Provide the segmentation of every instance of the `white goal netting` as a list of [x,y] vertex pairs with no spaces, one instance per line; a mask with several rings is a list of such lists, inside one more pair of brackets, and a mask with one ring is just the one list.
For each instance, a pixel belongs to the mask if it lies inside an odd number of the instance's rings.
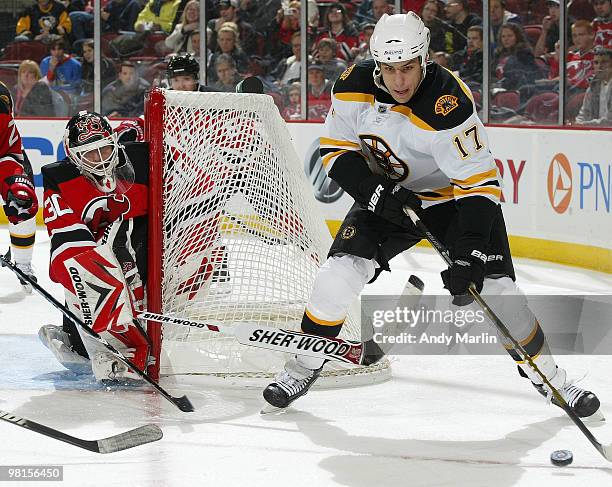
[[[151,143],[152,150],[162,150],[162,180],[159,189],[152,184],[153,197],[161,198],[161,288],[161,313],[201,320],[216,320],[224,323],[253,322],[269,326],[298,329],[317,269],[324,261],[331,242],[331,237],[294,149],[287,128],[270,96],[249,94],[181,92],[159,90],[151,95],[163,98],[163,110],[147,110],[147,117],[158,117],[163,130],[153,130],[149,136],[162,138],[158,144]],[[229,378],[269,378],[279,371],[287,357],[279,353],[240,345],[233,338],[216,333],[183,328],[177,325],[166,325],[163,329],[160,374],[206,374]],[[363,377],[368,383],[389,375],[387,361],[371,367],[348,367],[329,363],[327,376]],[[340,337],[360,340],[359,312],[351,314]]]

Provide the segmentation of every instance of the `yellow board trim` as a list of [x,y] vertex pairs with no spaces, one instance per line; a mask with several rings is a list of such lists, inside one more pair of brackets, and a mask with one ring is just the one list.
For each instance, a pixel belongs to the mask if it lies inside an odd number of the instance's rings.
[[412,109],[408,107],[401,105],[396,105],[391,108],[391,111],[402,114],[408,118],[418,127],[424,130],[431,131],[435,131],[435,129],[413,113]]
[[346,93],[338,93],[334,94],[335,98],[341,101],[354,102],[363,102],[368,103],[372,105],[374,104],[375,99],[374,95],[370,94],[361,93],[355,92],[348,92]]
[[[513,257],[530,258],[575,267],[583,268],[605,273],[612,274],[612,249],[580,244],[518,236],[509,236],[510,246]],[[327,220],[327,224],[331,234],[335,236],[342,222],[338,220]],[[429,242],[421,241],[417,246],[430,247]]]

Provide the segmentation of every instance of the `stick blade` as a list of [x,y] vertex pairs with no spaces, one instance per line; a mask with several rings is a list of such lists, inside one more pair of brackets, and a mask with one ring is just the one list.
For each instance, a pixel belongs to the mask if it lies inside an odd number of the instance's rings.
[[186,395],[184,395],[180,397],[173,397],[173,401],[174,403],[181,411],[186,412],[192,412],[194,411],[194,407]]
[[124,450],[145,444],[160,440],[163,436],[162,430],[157,425],[146,425],[134,429],[108,438],[102,439],[97,441],[98,447],[98,452],[104,454],[116,452]]
[[612,444],[608,444],[610,445],[598,445],[602,448],[597,448],[605,459],[609,462],[612,462]]

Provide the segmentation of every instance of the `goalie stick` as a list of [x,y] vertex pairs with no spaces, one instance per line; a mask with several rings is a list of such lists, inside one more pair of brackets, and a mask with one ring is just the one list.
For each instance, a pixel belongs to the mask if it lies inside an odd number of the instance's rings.
[[7,411],[0,410],[0,419],[29,430],[78,447],[84,449],[97,453],[106,454],[121,451],[148,443],[160,440],[163,436],[162,430],[158,426],[150,424],[133,429],[110,437],[97,440],[86,440],[72,436],[36,422],[24,418]]
[[87,326],[73,313],[58,301],[41,286],[4,257],[0,254],[0,262],[7,267],[23,280],[27,282],[50,303],[60,311],[67,318],[87,334],[97,341],[118,359],[132,370],[151,386],[166,399],[173,404],[183,412],[194,412],[193,406],[186,395],[179,397],[175,397],[171,395],[163,388],[137,367],[127,358],[97,333]]
[[[600,443],[582,421],[571,408],[556,388],[552,385],[520,343],[513,337],[508,329],[502,321],[488,305],[472,283],[468,289],[470,294],[475,300],[502,335],[512,343],[515,350],[520,353],[522,360],[540,377],[544,384],[548,387],[560,406],[574,423],[597,450],[607,461],[612,462],[612,444],[604,445]],[[448,266],[452,266],[453,262],[446,247],[431,233],[413,209],[404,205],[404,211],[409,217],[418,229],[424,234],[426,238],[435,250]]]
[[[258,325],[253,323],[238,322],[231,325],[213,320],[203,322],[149,312],[139,313],[138,318],[163,324],[173,324],[202,329],[234,336],[240,344],[293,354],[309,356],[342,362],[354,365],[371,365],[377,362],[383,357],[384,353],[373,339],[363,342],[331,338],[290,330]],[[424,285],[417,276],[411,275],[406,285],[404,294],[408,288],[411,294],[417,295],[421,294]]]

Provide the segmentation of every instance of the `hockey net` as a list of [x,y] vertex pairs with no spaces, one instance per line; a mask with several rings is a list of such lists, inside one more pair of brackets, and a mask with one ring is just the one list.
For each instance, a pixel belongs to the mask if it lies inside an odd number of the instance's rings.
[[[197,320],[217,320],[229,325],[241,322],[254,322],[261,325],[298,329],[317,269],[325,260],[331,238],[294,149],[287,128],[270,96],[250,94],[182,92],[154,89],[148,96],[146,106],[146,130],[151,152],[149,230],[148,310]],[[281,369],[287,357],[280,353],[241,345],[232,337],[173,325],[150,324],[149,330],[158,364],[149,372],[154,376],[194,374],[234,379],[268,379]],[[328,385],[350,385],[388,378],[388,361],[369,367],[347,367],[331,361],[324,370]],[[342,338],[360,339],[359,313],[352,312],[343,329]]]

